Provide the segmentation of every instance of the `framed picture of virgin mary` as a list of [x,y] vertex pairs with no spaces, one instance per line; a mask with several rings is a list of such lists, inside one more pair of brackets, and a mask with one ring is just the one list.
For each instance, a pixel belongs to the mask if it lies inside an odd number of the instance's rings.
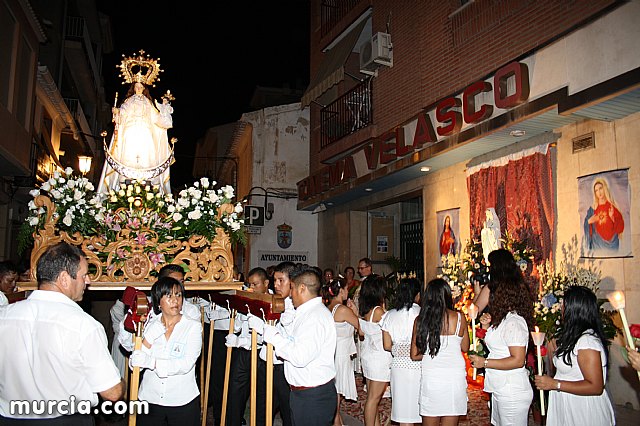
[[438,238],[437,245],[439,252],[439,257],[438,266],[442,266],[442,256],[445,256],[449,254],[457,255],[460,249],[459,232],[459,208],[455,208],[437,212],[437,236]]
[[630,191],[628,177],[628,169],[621,169],[578,177],[579,210],[581,229],[581,257],[592,258],[632,257],[630,219]]

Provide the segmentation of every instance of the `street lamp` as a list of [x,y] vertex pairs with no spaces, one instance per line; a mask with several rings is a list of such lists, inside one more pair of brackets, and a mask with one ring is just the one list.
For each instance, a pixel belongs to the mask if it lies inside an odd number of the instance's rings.
[[90,170],[91,169],[92,157],[88,156],[78,156],[79,169],[83,176],[85,176]]

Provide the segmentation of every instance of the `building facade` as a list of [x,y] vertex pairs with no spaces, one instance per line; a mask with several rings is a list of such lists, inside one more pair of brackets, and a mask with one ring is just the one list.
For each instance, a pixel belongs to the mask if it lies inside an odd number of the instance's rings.
[[250,269],[258,266],[266,268],[286,260],[300,263],[317,264],[317,246],[314,238],[318,231],[318,218],[310,211],[297,210],[296,182],[309,174],[308,162],[304,160],[309,150],[309,108],[300,108],[300,102],[291,104],[274,106],[243,114],[235,130],[227,156],[235,158],[237,162],[226,161],[217,180],[222,183],[230,183],[235,176],[237,184],[237,199],[245,202],[245,223],[248,233],[248,243],[235,257],[237,267],[246,274]]
[[17,244],[18,231],[27,214],[28,191],[47,180],[54,172],[69,167],[79,171],[78,156],[91,157],[93,166],[86,175],[91,178],[95,169],[99,171],[103,160],[102,140],[99,135],[111,120],[110,107],[105,99],[102,75],[102,54],[112,49],[108,18],[98,12],[94,1],[2,0],[0,4],[1,31],[0,44],[0,129],[0,174],[3,178],[0,193],[0,258],[18,261]]
[[[571,2],[512,0],[496,1],[396,1],[382,0],[340,2],[312,1],[311,50],[311,83],[303,98],[303,105],[310,105],[310,174],[298,182],[298,209],[319,210],[318,264],[341,268],[367,255],[375,261],[374,268],[384,272],[389,257],[397,258],[429,280],[438,273],[443,216],[456,222],[458,251],[466,240],[479,238],[486,208],[495,207],[504,231],[528,230],[536,235],[537,257],[559,264],[570,260],[601,271],[601,293],[616,289],[625,290],[628,307],[640,304],[640,289],[634,279],[640,265],[637,256],[640,242],[637,219],[640,151],[634,138],[640,124],[640,50],[638,46],[640,2]],[[616,182],[617,204],[626,206],[625,224],[614,255],[587,251],[587,212],[594,199],[594,181],[599,176]],[[627,374],[619,349],[622,339],[612,345],[608,387],[614,402],[640,408],[633,374]],[[640,322],[640,312],[629,312],[631,322]]]

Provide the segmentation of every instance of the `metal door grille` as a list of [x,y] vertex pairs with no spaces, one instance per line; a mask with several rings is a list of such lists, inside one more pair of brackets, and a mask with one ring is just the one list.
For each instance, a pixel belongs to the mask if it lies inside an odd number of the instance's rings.
[[415,271],[418,278],[421,282],[424,280],[423,259],[423,224],[421,220],[416,222],[405,223],[400,225],[400,234],[401,258],[406,261],[408,271]]

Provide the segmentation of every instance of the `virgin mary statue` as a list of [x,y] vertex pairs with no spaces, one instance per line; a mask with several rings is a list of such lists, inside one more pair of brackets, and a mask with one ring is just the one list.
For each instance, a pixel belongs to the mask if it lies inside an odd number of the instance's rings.
[[[130,180],[146,181],[159,187],[161,192],[170,193],[169,168],[173,161],[173,151],[169,146],[167,130],[172,127],[172,117],[173,109],[169,102],[173,99],[169,91],[162,97],[162,104],[152,100],[147,86],[153,84],[161,70],[157,61],[144,56],[144,51],[140,51],[140,55],[123,59],[120,68],[126,83],[130,83],[130,87],[123,103],[119,108],[114,106],[112,110],[115,128],[110,146],[105,148],[106,159],[98,189],[99,192],[107,193],[111,190],[118,190],[121,183]],[[146,68],[146,74],[141,72]]]
[[481,232],[481,239],[483,254],[483,256],[487,265],[489,264],[488,257],[491,252],[501,248],[500,236],[501,238],[500,222],[499,218],[494,208],[492,207],[486,209],[485,213],[486,217],[483,228]]

